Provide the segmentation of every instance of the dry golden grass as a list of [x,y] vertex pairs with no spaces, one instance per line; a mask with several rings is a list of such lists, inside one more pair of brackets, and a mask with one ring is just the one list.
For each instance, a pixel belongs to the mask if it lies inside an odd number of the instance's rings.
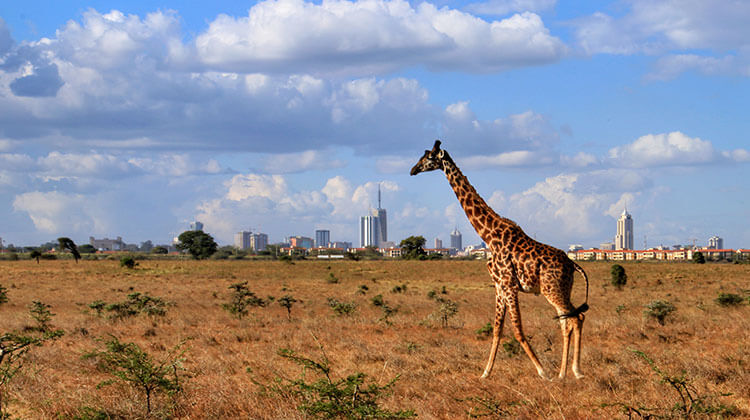
[[[0,261],[0,284],[8,288],[9,303],[0,306],[0,333],[33,325],[27,308],[34,299],[52,305],[54,327],[66,330],[63,338],[30,351],[25,369],[10,384],[10,412],[20,418],[72,418],[85,406],[132,418],[144,415],[144,399],[135,391],[118,384],[98,389],[96,385],[109,377],[80,355],[100,346],[95,339],[113,336],[136,343],[157,357],[187,338],[185,390],[180,397],[173,417],[188,419],[244,418],[261,419],[304,419],[293,401],[261,393],[252,380],[270,384],[275,377],[298,378],[302,368],[277,355],[279,348],[288,348],[314,359],[322,359],[321,346],[332,363],[333,374],[340,377],[360,371],[381,385],[400,374],[392,395],[381,401],[387,409],[414,409],[421,419],[466,418],[481,398],[499,403],[509,418],[624,418],[620,407],[608,404],[667,409],[677,403],[677,396],[632,349],[644,351],[663,371],[678,374],[684,370],[699,395],[732,394],[710,400],[739,408],[739,417],[750,417],[750,325],[748,304],[728,309],[713,302],[720,292],[747,293],[750,288],[750,265],[639,263],[624,264],[629,284],[620,291],[608,286],[610,263],[583,263],[591,281],[590,307],[584,326],[582,365],[586,378],[576,382],[571,373],[564,383],[542,381],[525,355],[508,356],[501,348],[491,378],[479,380],[489,352],[489,340],[477,337],[476,330],[492,319],[494,291],[483,261],[299,261],[295,263],[248,261],[142,261],[134,271],[119,267],[118,261],[57,261]],[[554,373],[560,362],[560,334],[553,309],[541,296],[521,295],[524,330],[549,373]],[[119,321],[96,317],[87,305],[95,300],[122,301],[135,290],[171,302],[165,317],[152,318],[142,315]],[[288,321],[285,309],[273,301],[267,308],[251,308],[248,318],[237,320],[220,306],[228,301],[230,284],[246,280],[259,297],[291,295],[298,300]],[[431,317],[438,305],[426,293],[444,288],[460,308],[448,329]],[[668,300],[678,308],[663,327],[643,317],[644,306],[654,300]],[[380,321],[382,309],[371,304],[371,298],[379,293],[389,306],[399,308],[390,325]],[[336,316],[326,302],[327,297],[358,304],[352,316]],[[584,294],[583,282],[577,276],[573,297],[574,304],[581,304]],[[407,284],[405,293],[392,293],[393,286]],[[168,405],[163,398],[156,401],[157,413]],[[368,285],[367,295],[357,294],[360,285]],[[326,282],[331,271],[341,282]],[[512,335],[506,323],[505,339]]]

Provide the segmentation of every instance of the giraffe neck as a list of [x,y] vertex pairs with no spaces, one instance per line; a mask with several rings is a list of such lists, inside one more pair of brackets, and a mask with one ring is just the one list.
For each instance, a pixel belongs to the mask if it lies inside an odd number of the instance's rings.
[[489,244],[489,235],[493,231],[492,225],[495,220],[503,220],[483,199],[477,192],[453,161],[446,153],[443,163],[443,169],[447,178],[468,218],[475,230],[484,241]]

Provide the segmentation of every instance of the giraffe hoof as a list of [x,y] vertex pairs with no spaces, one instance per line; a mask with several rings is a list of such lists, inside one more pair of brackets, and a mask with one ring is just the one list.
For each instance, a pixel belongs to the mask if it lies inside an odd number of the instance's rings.
[[585,375],[581,373],[574,373],[575,376],[577,380],[579,380],[585,378]]
[[484,373],[480,376],[480,379],[487,379],[489,377],[489,373],[486,372]]

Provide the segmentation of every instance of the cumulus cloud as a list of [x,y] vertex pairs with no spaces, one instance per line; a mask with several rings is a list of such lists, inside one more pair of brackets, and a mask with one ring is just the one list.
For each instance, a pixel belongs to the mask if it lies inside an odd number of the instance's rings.
[[[656,3],[646,0],[633,0],[628,2],[629,7],[624,14],[616,17],[600,12],[574,21],[575,34],[579,47],[588,54],[668,54],[658,61],[655,69],[649,77],[653,79],[670,79],[687,70],[695,70],[707,75],[724,74],[734,74],[749,75],[750,28],[746,23],[750,17],[750,4],[728,0],[713,1],[705,0],[685,2],[677,0],[670,0]],[[726,51],[736,51],[737,55],[727,55]],[[702,51],[701,56],[691,51]]]
[[630,144],[610,149],[609,157],[616,165],[630,167],[672,166],[714,163],[720,155],[716,151],[710,142],[699,138],[692,138],[680,132],[672,132],[667,134],[650,134],[642,136]]
[[[206,228],[223,240],[229,241],[238,226],[253,226],[279,238],[308,231],[313,224],[324,226],[336,226],[340,231],[335,233],[337,238],[357,238],[356,220],[367,212],[377,200],[377,190],[379,185],[384,194],[393,194],[400,190],[399,185],[391,181],[369,182],[356,186],[343,176],[330,177],[321,188],[316,190],[297,190],[289,186],[287,179],[284,175],[267,175],[250,173],[236,175],[224,183],[225,190],[220,197],[202,201],[196,209],[196,217],[206,224]],[[284,224],[279,224],[280,217],[284,220]]]
[[491,0],[484,2],[471,3],[466,6],[465,10],[475,13],[487,15],[505,15],[514,12],[541,12],[553,9],[558,0]]
[[631,209],[636,206],[636,198],[652,188],[647,176],[632,170],[609,169],[580,173],[567,173],[547,178],[524,191],[507,196],[502,191],[496,191],[489,200],[497,210],[519,223],[528,233],[545,242],[562,243],[569,241],[585,242],[590,241],[596,242],[607,238],[610,233],[606,228],[622,211],[624,205]]
[[296,0],[260,1],[250,9],[247,17],[218,16],[195,41],[195,50],[201,63],[210,68],[222,71],[298,72],[302,68],[305,72],[322,73],[372,74],[417,65],[426,65],[434,68],[483,72],[503,70],[521,66],[542,64],[557,61],[565,54],[565,46],[558,38],[551,36],[538,15],[527,12],[498,21],[485,21],[467,13],[445,7],[439,9],[427,2],[414,7],[404,0],[331,1],[319,4]]
[[78,194],[68,194],[54,191],[50,192],[33,191],[17,195],[13,202],[13,210],[21,212],[26,212],[33,222],[37,230],[47,233],[54,234],[67,231],[95,230],[100,223],[87,212],[88,204],[85,196]]

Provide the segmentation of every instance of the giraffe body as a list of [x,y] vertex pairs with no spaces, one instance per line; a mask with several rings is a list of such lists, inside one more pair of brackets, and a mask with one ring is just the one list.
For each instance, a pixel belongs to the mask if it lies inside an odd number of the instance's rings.
[[563,344],[559,379],[563,379],[566,375],[570,339],[573,338],[573,357],[572,370],[577,379],[583,377],[579,365],[582,329],[587,302],[577,308],[572,305],[570,298],[575,272],[580,272],[585,280],[588,300],[588,280],[584,271],[560,250],[532,239],[512,220],[497,215],[478,194],[445,151],[440,149],[440,142],[436,141],[432,150],[426,150],[424,155],[411,171],[411,175],[438,169],[443,170],[466,214],[473,227],[491,250],[492,256],[488,263],[488,271],[494,282],[496,293],[496,308],[493,329],[493,339],[488,362],[482,377],[488,377],[493,367],[506,313],[510,315],[515,337],[534,364],[540,377],[548,378],[545,372],[523,332],[518,297],[519,292],[542,294],[556,309],[562,332]]

